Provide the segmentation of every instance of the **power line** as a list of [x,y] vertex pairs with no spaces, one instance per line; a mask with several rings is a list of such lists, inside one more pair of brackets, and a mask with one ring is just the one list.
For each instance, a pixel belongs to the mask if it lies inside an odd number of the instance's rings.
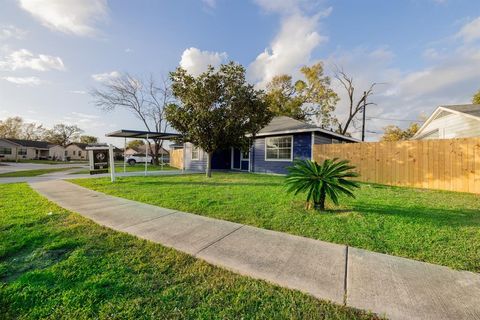
[[414,122],[423,123],[424,121],[408,119],[399,119],[389,118],[373,117],[369,117],[367,118],[368,120],[375,119],[382,120],[397,121],[401,121]]

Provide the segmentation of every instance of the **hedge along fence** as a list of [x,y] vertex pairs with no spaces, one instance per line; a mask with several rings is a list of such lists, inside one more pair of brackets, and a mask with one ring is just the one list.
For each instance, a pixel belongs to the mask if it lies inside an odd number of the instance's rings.
[[360,143],[348,144],[334,144],[314,145],[313,154],[314,160],[320,163],[327,158],[337,158],[350,160],[360,175],[360,181],[377,183],[398,186],[404,186],[475,193],[480,194],[480,138],[469,138],[467,139],[428,140],[396,142]]
[[181,169],[183,168],[183,149],[172,149],[170,152],[170,166]]

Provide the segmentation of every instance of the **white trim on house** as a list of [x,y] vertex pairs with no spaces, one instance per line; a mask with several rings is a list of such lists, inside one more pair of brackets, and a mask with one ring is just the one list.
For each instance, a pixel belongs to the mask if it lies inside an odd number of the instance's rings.
[[[287,134],[299,133],[308,132],[320,132],[334,136],[338,137],[342,139],[347,140],[354,142],[361,142],[360,140],[350,137],[345,136],[331,131],[319,128],[308,128],[306,129],[301,129],[289,130],[270,132],[263,133],[259,133],[254,137],[273,136]],[[247,137],[252,135],[246,135]]]
[[[191,160],[196,161],[200,160],[200,148],[192,144],[191,153]],[[197,154],[197,155],[194,159],[193,154],[194,150],[196,150]]]
[[422,137],[423,137],[422,131],[434,120],[436,119],[436,118],[442,111],[451,113],[452,114],[460,115],[469,118],[474,119],[480,121],[480,117],[479,117],[466,113],[444,107],[440,106],[434,111],[431,115],[423,124],[419,129],[417,132],[411,139],[418,139]]
[[[264,161],[269,162],[275,162],[273,161],[282,162],[292,162],[293,160],[293,146],[294,148],[293,141],[293,135],[289,135],[285,136],[286,135],[282,135],[280,136],[276,136],[266,137],[264,141],[264,148],[265,146],[264,153]],[[290,159],[268,159],[267,156],[267,140],[270,139],[274,139],[276,138],[290,138],[291,143],[290,152]]]

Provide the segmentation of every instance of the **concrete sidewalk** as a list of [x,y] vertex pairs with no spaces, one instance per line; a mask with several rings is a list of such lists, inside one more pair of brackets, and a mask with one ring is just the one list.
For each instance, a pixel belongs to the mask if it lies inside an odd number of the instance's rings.
[[78,213],[112,229],[126,232],[185,252],[216,265],[250,276],[308,293],[318,298],[384,315],[392,319],[480,319],[480,274],[458,271],[444,267],[344,246],[209,218],[110,196],[81,187],[65,181],[31,182],[31,186],[41,194],[65,208]]

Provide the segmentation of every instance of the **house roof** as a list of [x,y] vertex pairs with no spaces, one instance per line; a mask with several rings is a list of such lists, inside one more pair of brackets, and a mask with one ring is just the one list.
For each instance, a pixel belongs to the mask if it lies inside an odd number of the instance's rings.
[[[134,150],[138,153],[143,153],[143,155],[146,151],[146,145],[139,145],[141,146],[131,148],[127,148],[130,149]],[[169,152],[165,149],[163,147],[159,149],[159,154],[169,154]],[[153,145],[152,148],[153,150]]]
[[359,142],[359,140],[354,138],[345,136],[319,127],[305,122],[288,117],[284,116],[278,116],[273,118],[269,124],[258,132],[257,136],[267,136],[275,134],[286,134],[290,133],[311,132],[320,132],[346,140],[354,142]]
[[131,138],[158,139],[165,140],[169,140],[182,137],[181,136],[181,135],[176,133],[158,132],[147,131],[135,130],[129,130],[124,129],[106,134],[107,137],[114,137]]
[[480,104],[469,104],[465,105],[454,105],[442,106],[443,108],[459,112],[477,117],[478,117],[480,121]]
[[438,106],[435,110],[430,116],[424,123],[417,132],[411,139],[416,139],[421,136],[425,128],[443,111],[452,113],[462,115],[466,117],[480,121],[480,104],[465,104],[461,105],[452,105]]
[[31,147],[39,149],[49,149],[51,145],[48,142],[44,141],[24,140],[18,139],[4,139],[18,145],[25,147]]
[[67,147],[71,145],[75,145],[82,149],[82,150],[86,150],[84,149],[90,144],[86,143],[74,142],[69,144],[68,143]]

